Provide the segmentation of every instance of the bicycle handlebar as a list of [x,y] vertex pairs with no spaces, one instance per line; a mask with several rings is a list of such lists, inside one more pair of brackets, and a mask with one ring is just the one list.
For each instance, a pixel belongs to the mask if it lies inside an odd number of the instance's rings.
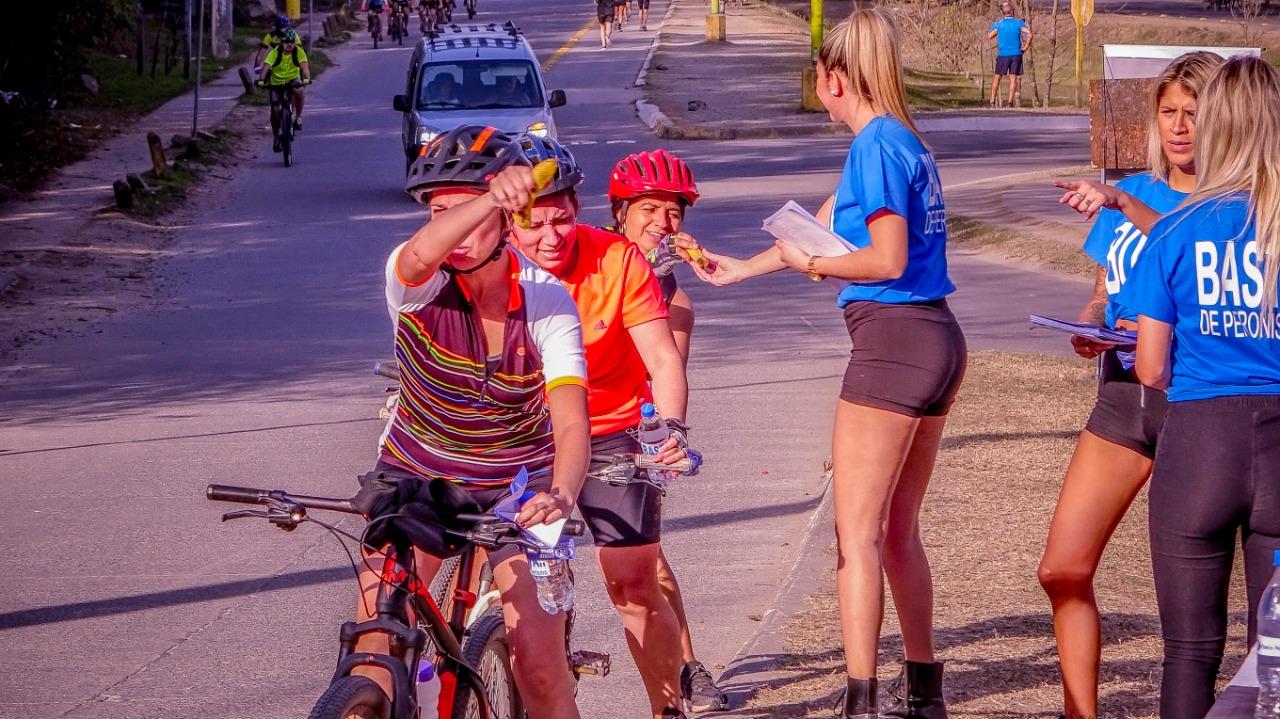
[[628,466],[638,469],[647,470],[669,471],[677,473],[689,472],[693,465],[692,460],[687,457],[672,464],[664,464],[656,462],[651,456],[640,453],[624,453],[620,454],[592,454],[590,459],[594,462]]
[[206,493],[208,500],[250,504],[269,504],[273,501],[284,503],[292,503],[311,508],[353,514],[359,514],[349,499],[342,499],[288,494],[281,490],[271,490],[212,484],[207,487]]
[[[360,514],[349,499],[342,499],[289,494],[284,491],[211,484],[207,486],[206,495],[208,500],[248,504],[277,505],[299,505],[303,507],[353,514]],[[492,548],[497,545],[528,542],[519,537],[520,528],[515,523],[500,519],[493,514],[473,514],[466,513],[457,515],[458,520],[476,525],[466,532],[447,530],[480,544],[488,545]],[[586,527],[585,522],[569,519],[562,530],[563,535],[578,537],[585,535]],[[295,525],[303,520],[303,515],[280,523]]]

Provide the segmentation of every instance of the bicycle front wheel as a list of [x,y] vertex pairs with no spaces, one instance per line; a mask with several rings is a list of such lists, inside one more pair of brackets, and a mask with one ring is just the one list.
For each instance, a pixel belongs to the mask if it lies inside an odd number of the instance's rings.
[[358,676],[346,676],[331,684],[317,702],[307,719],[389,719],[391,710],[390,701],[381,688],[374,682],[366,677]]
[[[463,647],[465,660],[478,671],[483,680],[491,712],[492,719],[522,719],[526,714],[515,683],[510,664],[510,655],[501,608],[495,607],[479,619],[469,630]],[[480,704],[482,700],[473,687],[467,682],[460,682],[450,719],[478,719],[482,716]]]

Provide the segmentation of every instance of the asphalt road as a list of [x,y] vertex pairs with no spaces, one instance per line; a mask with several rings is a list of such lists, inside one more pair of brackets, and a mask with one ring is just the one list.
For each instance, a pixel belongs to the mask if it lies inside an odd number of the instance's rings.
[[[352,612],[355,589],[345,557],[326,533],[311,527],[288,535],[254,521],[223,526],[202,491],[209,482],[278,487],[315,494],[347,495],[374,460],[382,382],[369,373],[370,363],[391,351],[380,284],[386,252],[416,229],[424,215],[400,192],[399,125],[389,100],[402,82],[409,49],[371,49],[362,38],[335,53],[337,64],[312,91],[295,168],[283,170],[261,134],[261,152],[180,237],[160,267],[164,290],[152,309],[116,317],[84,336],[52,342],[24,355],[0,395],[0,542],[11,548],[0,561],[0,717],[304,717],[331,672],[338,624]],[[830,290],[790,274],[726,289],[703,287],[685,275],[700,315],[691,366],[693,436],[712,462],[704,477],[679,484],[668,499],[667,551],[683,582],[700,656],[712,667],[728,663],[769,608],[818,494],[838,379],[848,345]],[[668,144],[695,167],[704,199],[690,215],[689,230],[713,248],[743,255],[767,244],[758,222],[789,198],[815,207],[833,185],[848,140],[834,139]],[[634,119],[630,86],[652,35],[623,32],[615,49],[601,53],[590,33],[548,72],[549,85],[567,90],[570,104],[557,114],[562,136],[586,165],[585,216],[603,223],[606,169],[624,153],[659,145]],[[1088,285],[957,252],[952,256],[956,307],[973,347],[1062,351],[1062,341],[1026,331],[1026,311],[1075,313]],[[1088,152],[1086,136],[1006,132],[934,137],[945,184],[1081,162]],[[582,683],[580,697],[586,717],[643,717],[640,689],[616,619],[605,603],[588,546],[580,553],[578,646],[611,652],[615,675]],[[517,18],[545,59],[591,19],[591,5],[552,0],[535,16]],[[485,0],[481,20],[502,20],[524,6],[511,0]]]

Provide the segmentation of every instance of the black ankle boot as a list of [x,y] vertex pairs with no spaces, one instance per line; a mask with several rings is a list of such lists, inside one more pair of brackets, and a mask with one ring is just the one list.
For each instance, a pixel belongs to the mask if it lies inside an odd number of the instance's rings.
[[843,697],[838,706],[840,708],[839,719],[874,719],[878,718],[877,709],[877,679],[854,679],[846,677],[847,683]]
[[943,662],[923,663],[904,661],[902,671],[890,690],[893,703],[880,716],[898,719],[947,719],[947,713],[943,699],[942,688]]

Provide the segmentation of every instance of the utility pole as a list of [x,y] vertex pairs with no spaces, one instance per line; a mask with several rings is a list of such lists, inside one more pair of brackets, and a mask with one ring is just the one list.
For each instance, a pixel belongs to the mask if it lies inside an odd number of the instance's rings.
[[1075,103],[1077,107],[1081,105],[1083,90],[1083,71],[1084,37],[1085,28],[1091,20],[1094,14],[1094,0],[1071,0],[1071,7],[1073,18],[1075,22],[1076,40],[1075,71]]
[[193,0],[196,4],[196,10],[199,15],[198,24],[197,42],[195,44],[195,56],[196,62],[195,77],[194,100],[191,137],[193,140],[197,137],[200,91],[202,76],[202,62],[204,31],[204,0]]
[[193,12],[192,8],[193,0],[185,0],[185,32],[184,43],[185,47],[184,66],[184,79],[191,80],[191,71],[190,64],[192,57],[192,48]]
[[802,95],[801,99],[802,109],[808,111],[820,111],[824,108],[817,94],[816,83],[817,78],[816,65],[819,51],[823,41],[824,29],[824,11],[823,0],[810,0],[810,18],[811,50],[810,65],[802,71]]
[[314,4],[314,0],[308,0],[307,40],[305,49],[308,53],[312,50],[313,36],[314,38],[313,30]]
[[726,18],[721,0],[710,0],[710,12],[706,19],[706,25],[705,36],[707,40],[718,42],[723,42],[726,38]]

